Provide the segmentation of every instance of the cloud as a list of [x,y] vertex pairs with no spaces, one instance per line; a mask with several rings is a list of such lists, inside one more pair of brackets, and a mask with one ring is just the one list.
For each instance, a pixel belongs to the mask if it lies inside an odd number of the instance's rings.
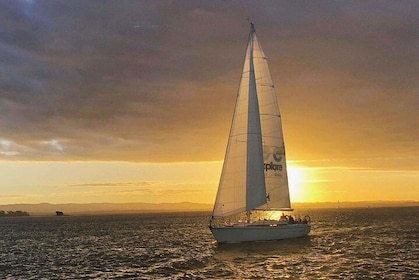
[[115,188],[114,187],[120,188],[118,187],[140,187],[155,186],[160,184],[159,182],[143,181],[139,182],[109,182],[99,183],[95,183],[75,184],[69,186],[74,187],[79,187],[83,188],[88,187],[88,188],[97,187],[102,188],[102,187],[106,188],[109,187]]
[[51,2],[8,1],[0,3],[0,135],[13,143],[13,148],[1,146],[0,157],[30,160],[119,160],[152,162],[220,160],[223,156],[243,59],[248,27],[245,19],[248,15],[255,21],[258,34],[268,57],[283,115],[288,157],[294,159],[386,157],[393,154],[402,157],[417,156],[419,89],[418,80],[417,15],[419,4],[412,2],[395,3],[388,1],[378,4],[364,1],[323,3],[288,3],[266,2],[262,5],[251,2],[196,1],[129,1],[115,2],[57,1]]
[[14,144],[12,141],[4,139],[1,139],[0,142],[0,154],[4,155],[5,156],[14,156],[19,154],[19,152],[12,150],[13,148],[11,147],[15,145]]
[[115,192],[118,194],[133,194],[149,196],[163,196],[168,197],[178,195],[179,195],[202,194],[202,190],[196,189],[125,189]]
[[20,144],[8,139],[0,139],[0,155],[10,158],[20,159],[24,159],[33,157],[37,157],[39,159],[43,157],[48,158],[53,157],[59,159],[64,151],[64,147],[61,141],[56,139],[37,141],[33,141],[25,142],[25,145]]
[[48,194],[50,195],[73,198],[76,197],[97,197],[103,201],[110,199],[114,201],[141,201],[145,202],[152,201],[167,202],[183,200],[192,200],[205,201],[210,197],[214,196],[213,191],[208,192],[208,184],[204,183],[178,183],[171,181],[129,181],[125,182],[105,182],[85,183],[66,185],[58,185]]
[[13,198],[11,199],[20,198],[25,198],[29,196],[26,195],[0,195],[0,199],[8,199]]
[[55,139],[53,139],[51,140],[46,142],[45,144],[49,146],[52,150],[62,152],[64,151],[64,148],[63,145],[60,143],[61,142]]

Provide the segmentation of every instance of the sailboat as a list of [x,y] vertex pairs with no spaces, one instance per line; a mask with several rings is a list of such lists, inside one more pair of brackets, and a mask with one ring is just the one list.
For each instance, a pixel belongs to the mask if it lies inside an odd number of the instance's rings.
[[[257,38],[254,24],[250,22],[250,29],[245,59],[232,121],[221,175],[216,198],[209,227],[218,243],[226,243],[250,241],[264,241],[302,237],[308,234],[311,229],[309,216],[300,221],[284,215],[284,211],[292,211],[290,200],[282,123],[274,87],[269,71],[266,57]],[[253,218],[258,213],[282,213],[282,218]],[[237,222],[230,221],[237,217]]]

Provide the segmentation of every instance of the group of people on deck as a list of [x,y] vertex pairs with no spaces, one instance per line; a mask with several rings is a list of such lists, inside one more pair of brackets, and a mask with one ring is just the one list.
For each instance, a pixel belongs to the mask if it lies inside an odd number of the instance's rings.
[[[281,218],[280,216],[279,221],[280,223],[276,220],[271,220],[265,219],[253,222],[254,224],[263,223],[263,225],[269,225],[288,224],[308,224],[310,221],[310,216],[305,216],[302,220],[300,216],[301,215],[296,215],[295,218],[293,216],[282,213]],[[229,227],[240,225],[252,224],[252,222],[246,219],[242,220],[242,219],[238,220],[238,224],[231,221],[231,219],[226,220],[228,221],[224,221],[224,226]]]
[[308,220],[306,218],[302,219],[301,218],[299,215],[294,219],[291,215],[285,215],[283,212],[280,218],[280,221],[285,221],[289,223],[289,224],[300,223],[308,223]]

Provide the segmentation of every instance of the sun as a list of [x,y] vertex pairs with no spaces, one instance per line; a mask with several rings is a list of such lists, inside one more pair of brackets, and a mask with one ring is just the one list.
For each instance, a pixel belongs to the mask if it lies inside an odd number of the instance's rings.
[[288,165],[287,168],[288,180],[289,184],[290,194],[291,201],[298,202],[303,202],[307,199],[303,191],[304,187],[304,182],[306,181],[306,177],[305,170],[304,168],[293,165]]

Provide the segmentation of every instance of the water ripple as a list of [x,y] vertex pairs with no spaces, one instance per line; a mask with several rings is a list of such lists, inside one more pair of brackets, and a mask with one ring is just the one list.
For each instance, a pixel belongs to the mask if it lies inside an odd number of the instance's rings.
[[[307,237],[291,240],[217,245],[207,227],[208,214],[159,214],[63,217],[38,217],[4,218],[0,220],[0,279],[177,279],[251,279],[255,278],[315,279],[419,279],[419,252],[417,247],[419,238],[418,220],[419,208],[344,209],[313,210],[309,213],[314,220],[311,234]],[[413,217],[410,219],[400,219],[400,217]]]

